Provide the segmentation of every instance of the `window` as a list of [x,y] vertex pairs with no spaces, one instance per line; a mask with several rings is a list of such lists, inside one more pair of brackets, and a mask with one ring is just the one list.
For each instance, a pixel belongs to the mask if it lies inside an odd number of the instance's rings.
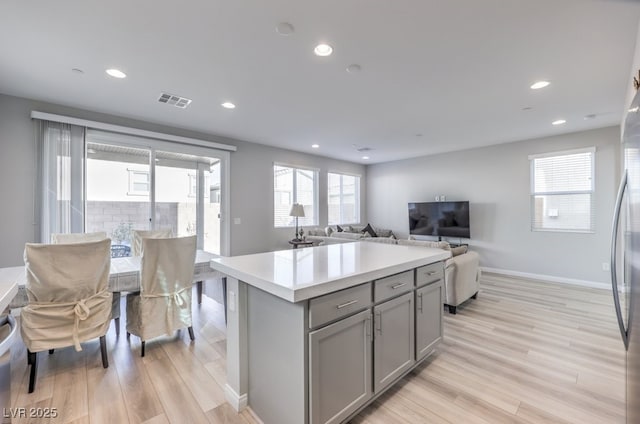
[[572,151],[530,156],[531,170],[531,227],[533,231],[594,232],[594,159],[595,147]]
[[150,187],[150,176],[148,171],[144,171],[128,169],[129,177],[129,188],[128,195],[149,195]]
[[328,173],[328,224],[352,224],[360,222],[359,203],[360,203],[359,194],[359,189],[360,177],[358,176]]
[[[188,178],[189,184],[188,191],[188,197],[197,197],[198,193],[197,192],[197,183],[198,179],[197,174],[193,173],[188,173]],[[209,176],[205,174],[204,179],[204,188],[205,186],[204,195],[205,198],[209,198],[210,194],[209,190],[205,188],[210,187],[209,182]]]
[[293,203],[303,204],[305,216],[298,219],[299,226],[308,225],[318,225],[317,200],[317,171],[308,169],[302,169],[279,165],[274,165],[274,227],[291,227],[295,226],[295,218],[288,215]]

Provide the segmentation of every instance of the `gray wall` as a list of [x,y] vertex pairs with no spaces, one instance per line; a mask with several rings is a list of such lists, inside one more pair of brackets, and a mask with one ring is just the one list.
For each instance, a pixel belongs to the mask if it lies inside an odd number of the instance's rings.
[[[367,207],[369,220],[376,225],[391,229],[402,237],[408,237],[408,218],[407,203],[417,201],[434,201],[435,195],[445,195],[448,200],[470,200],[471,236],[470,247],[480,253],[482,266],[512,271],[602,283],[609,282],[609,273],[602,271],[602,263],[609,261],[610,228],[620,169],[619,127],[611,127],[602,129],[424,157],[369,166],[367,170]],[[565,150],[596,145],[595,168],[595,234],[585,234],[549,232],[531,232],[530,227],[530,167],[527,155]]]
[[84,119],[218,142],[237,146],[238,150],[231,154],[231,179],[230,184],[231,218],[241,218],[241,225],[231,224],[231,254],[236,255],[288,248],[287,240],[293,238],[293,229],[273,229],[272,164],[277,162],[320,169],[319,197],[320,225],[327,226],[326,174],[329,170],[361,175],[361,219],[366,222],[365,194],[366,190],[366,168],[362,165],[225,138],[172,127],[9,96],[0,94],[0,197],[2,201],[0,209],[0,224],[2,240],[0,247],[0,267],[23,264],[22,256],[25,242],[35,241],[34,211],[35,163],[35,127],[30,117],[31,110],[76,117]]

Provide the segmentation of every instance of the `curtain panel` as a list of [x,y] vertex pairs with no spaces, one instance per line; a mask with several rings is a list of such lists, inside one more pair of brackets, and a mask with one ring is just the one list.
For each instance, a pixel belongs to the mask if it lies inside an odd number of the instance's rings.
[[49,244],[52,233],[63,233],[84,232],[84,191],[85,127],[62,123],[40,120],[37,139],[38,185],[36,189],[40,242]]

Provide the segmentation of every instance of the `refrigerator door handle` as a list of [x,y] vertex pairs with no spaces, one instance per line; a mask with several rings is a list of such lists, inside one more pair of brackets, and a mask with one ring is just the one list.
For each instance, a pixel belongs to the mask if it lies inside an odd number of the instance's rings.
[[610,267],[614,304],[618,323],[622,339],[626,350],[628,347],[628,333],[625,327],[620,303],[620,299],[618,291],[617,270],[617,238],[623,197],[627,187],[627,172],[625,171],[621,181],[617,196],[614,213],[612,229],[611,244],[611,252]]

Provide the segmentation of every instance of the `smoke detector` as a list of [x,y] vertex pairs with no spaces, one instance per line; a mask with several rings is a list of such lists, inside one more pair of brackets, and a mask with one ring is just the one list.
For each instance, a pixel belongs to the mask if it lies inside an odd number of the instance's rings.
[[174,106],[180,108],[185,109],[193,100],[183,97],[166,93],[162,93],[158,99],[159,102]]

